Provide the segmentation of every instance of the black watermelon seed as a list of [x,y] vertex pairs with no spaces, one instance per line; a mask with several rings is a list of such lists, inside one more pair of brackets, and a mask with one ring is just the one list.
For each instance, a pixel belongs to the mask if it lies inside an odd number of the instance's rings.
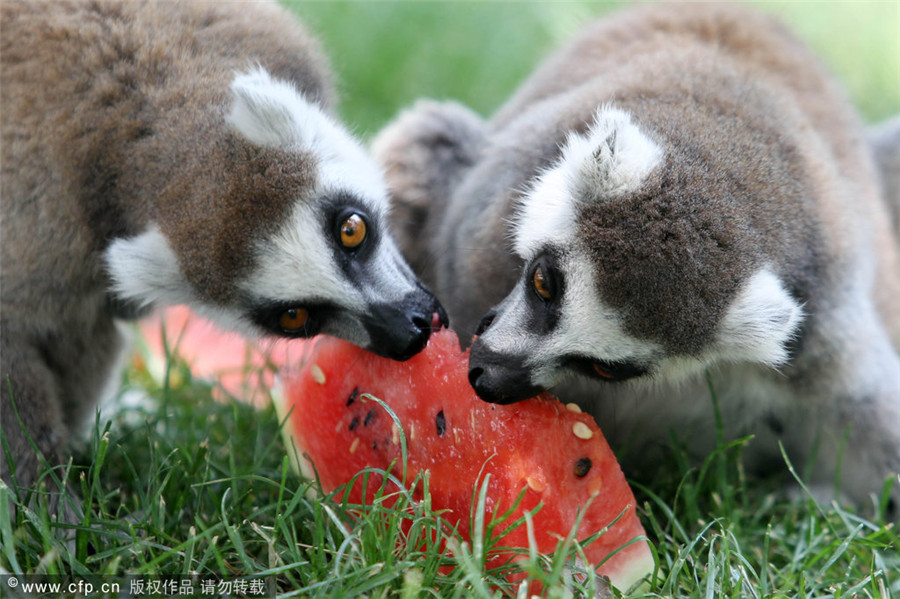
[[352,391],[347,400],[346,405],[347,406],[348,406],[352,405],[359,396],[360,391],[359,387],[355,387]]
[[446,423],[445,416],[443,410],[442,410],[437,413],[436,418],[436,426],[438,436],[444,436],[446,429]]
[[375,418],[377,416],[377,412],[374,409],[369,411],[366,415],[364,420],[363,423],[364,426],[368,426]]
[[592,462],[590,458],[585,457],[580,459],[575,462],[574,472],[576,477],[581,478],[587,475],[592,466]]
[[359,419],[358,417],[354,417],[351,422],[349,426],[349,431],[352,431],[351,432],[355,430],[359,424]]

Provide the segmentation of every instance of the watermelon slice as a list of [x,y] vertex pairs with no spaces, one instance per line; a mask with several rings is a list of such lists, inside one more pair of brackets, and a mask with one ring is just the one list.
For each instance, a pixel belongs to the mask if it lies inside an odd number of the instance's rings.
[[[524,495],[513,519],[543,503],[533,520],[538,551],[553,552],[560,538],[565,538],[576,521],[579,510],[584,510],[577,538],[582,539],[610,525],[609,530],[585,548],[588,560],[619,589],[627,589],[653,570],[653,559],[635,508],[635,499],[610,449],[592,418],[573,405],[565,406],[548,394],[512,405],[489,404],[477,398],[467,380],[468,352],[462,352],[455,332],[444,330],[434,333],[424,351],[405,362],[390,361],[333,338],[320,338],[312,345],[299,368],[282,370],[278,401],[283,415],[290,415],[284,431],[296,448],[297,466],[307,478],[317,476],[326,493],[346,484],[364,467],[388,468],[401,457],[400,430],[388,412],[365,394],[384,400],[400,421],[407,443],[407,481],[423,470],[430,471],[431,503],[468,540],[474,492],[489,473],[485,520],[507,511],[524,489]],[[520,525],[498,541],[498,547],[529,547],[527,528]],[[369,483],[364,497],[361,483],[349,490],[352,503],[370,502],[378,484]]]

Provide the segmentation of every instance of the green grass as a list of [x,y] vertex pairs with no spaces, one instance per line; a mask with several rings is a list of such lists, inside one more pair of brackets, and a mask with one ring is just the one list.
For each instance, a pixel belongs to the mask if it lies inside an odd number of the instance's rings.
[[[486,597],[498,592],[518,592],[485,565],[484,552],[452,541],[453,554],[443,544],[417,542],[447,526],[426,502],[414,502],[401,492],[392,508],[382,500],[364,509],[347,505],[339,495],[311,500],[311,484],[291,472],[273,408],[211,400],[212,388],[176,363],[163,382],[154,381],[142,367],[131,365],[124,379],[125,389],[146,392],[154,401],[120,409],[110,420],[102,419],[68,467],[53,472],[77,491],[84,519],[72,525],[58,522],[47,509],[48,497],[58,487],[49,473],[43,484],[19,493],[0,485],[0,573],[126,580],[130,577],[198,575],[233,579],[263,576],[285,595],[329,597]],[[660,566],[639,597],[900,597],[900,541],[896,527],[864,518],[839,506],[820,507],[804,496],[788,497],[776,481],[746,481],[740,459],[748,440],[721,440],[719,448],[698,466],[688,462],[676,445],[654,488],[636,488],[641,514]],[[489,116],[544,55],[586,20],[609,9],[609,4],[576,1],[551,3],[369,2],[290,3],[322,39],[340,80],[342,117],[364,137],[370,137],[401,108],[421,96],[458,99]],[[894,2],[767,3],[764,8],[784,17],[826,58],[870,122],[900,111],[900,4]],[[545,583],[549,597],[569,597],[589,591],[560,567],[562,559],[532,556],[525,569]],[[0,578],[0,598],[11,592]]]
[[[464,545],[427,501],[427,477],[408,482],[406,493],[387,486],[369,506],[350,505],[340,492],[314,499],[315,483],[300,479],[290,467],[272,405],[257,409],[237,401],[213,401],[213,388],[175,361],[162,383],[155,382],[139,364],[126,372],[126,388],[142,389],[150,399],[138,407],[124,407],[96,426],[86,449],[55,473],[78,491],[82,521],[72,524],[59,523],[46,509],[47,496],[59,487],[52,481],[20,494],[12,511],[0,497],[0,570],[4,573],[65,576],[68,580],[119,581],[157,577],[214,577],[230,580],[258,578],[283,597],[474,597],[517,596],[518,588],[506,582],[504,569],[486,566],[492,532],[507,526],[483,522],[487,535],[478,542]],[[806,497],[788,498],[775,481],[746,481],[740,456],[749,439],[724,440],[700,466],[691,465],[677,447],[654,488],[636,487],[640,513],[658,560],[658,568],[647,587],[629,597],[892,597],[900,594],[900,538],[894,526],[866,519],[839,506],[820,507]],[[549,557],[528,554],[522,569],[544,584],[548,597],[577,597],[590,593],[589,584],[562,568],[578,546]],[[412,500],[414,486],[425,486],[424,501]],[[2,486],[0,495],[10,496],[11,490]]]

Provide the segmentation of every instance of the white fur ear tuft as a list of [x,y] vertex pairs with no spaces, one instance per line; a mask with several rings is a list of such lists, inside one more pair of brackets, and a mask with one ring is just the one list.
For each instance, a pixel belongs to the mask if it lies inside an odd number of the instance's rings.
[[228,121],[236,131],[254,144],[267,147],[282,147],[299,145],[302,139],[295,120],[294,113],[303,100],[291,84],[273,79],[266,70],[260,68],[248,73],[237,75],[231,85],[234,102]]
[[545,244],[554,240],[560,242],[572,235],[575,229],[576,211],[561,169],[553,168],[544,172],[532,183],[531,187],[521,199],[514,218],[514,248],[518,255],[527,261]]
[[763,268],[749,279],[723,318],[719,334],[720,347],[727,361],[747,361],[763,363],[774,367],[785,363],[790,358],[786,345],[796,335],[804,316],[802,307],[789,294],[777,276],[767,268]]
[[189,286],[179,266],[177,257],[167,240],[158,227],[154,226],[136,237],[115,240],[104,253],[108,271],[113,281],[112,290],[119,298],[136,302],[145,307],[159,302],[168,306],[190,302],[192,296]]
[[258,68],[247,73],[237,75],[230,86],[235,100],[227,120],[234,130],[253,143],[265,147],[312,147],[331,125],[329,119],[318,106],[305,99],[291,83],[273,78],[264,68]]
[[227,120],[236,132],[251,142],[259,146],[308,151],[318,159],[321,189],[352,190],[361,197],[384,197],[386,193],[380,170],[362,146],[336,121],[326,114],[320,106],[307,100],[291,83],[275,79],[265,69],[259,68],[248,73],[237,75],[231,86],[234,97],[234,104]]
[[568,137],[563,153],[562,164],[570,187],[578,199],[584,201],[604,200],[639,188],[648,175],[660,164],[663,154],[662,149],[633,122],[629,114],[611,106],[607,105],[597,109],[592,126],[586,135],[572,134]]
[[515,218],[514,244],[517,253],[526,260],[546,242],[565,238],[574,232],[578,203],[607,200],[622,194],[639,189],[646,178],[662,161],[663,151],[656,143],[642,132],[626,112],[607,105],[598,109],[588,134],[569,133],[559,161],[536,178],[520,201]]

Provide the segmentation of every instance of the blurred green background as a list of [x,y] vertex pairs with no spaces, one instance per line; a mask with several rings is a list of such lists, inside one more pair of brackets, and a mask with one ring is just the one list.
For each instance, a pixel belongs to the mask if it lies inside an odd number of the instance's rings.
[[[420,97],[460,100],[486,117],[495,111],[542,58],[592,18],[621,6],[624,2],[552,1],[539,2],[377,1],[339,1],[317,2],[284,0],[320,38],[336,73],[340,90],[342,118],[362,137],[369,138],[403,107]],[[758,7],[782,18],[823,57],[846,87],[867,121],[874,122],[900,112],[900,2],[896,1],[835,1],[753,2]]]

